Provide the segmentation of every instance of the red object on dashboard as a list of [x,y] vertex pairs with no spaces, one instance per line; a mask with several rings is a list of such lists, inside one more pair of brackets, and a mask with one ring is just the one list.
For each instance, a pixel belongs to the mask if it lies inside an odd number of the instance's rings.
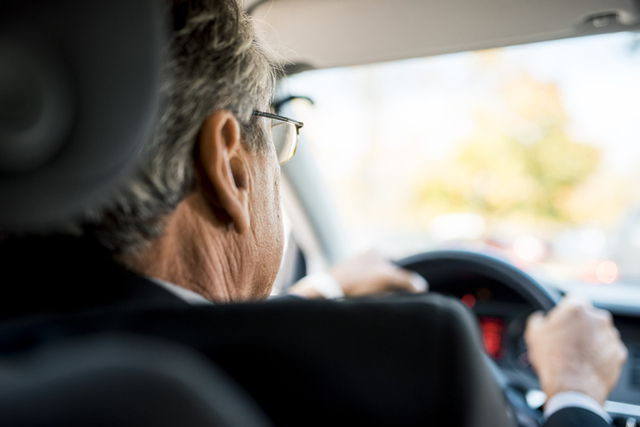
[[462,296],[461,301],[464,304],[470,309],[473,309],[476,304],[476,298],[471,294],[466,294]]
[[505,319],[489,317],[480,317],[479,320],[482,332],[485,348],[489,356],[496,360],[502,358],[504,350],[503,345],[503,340],[505,325]]

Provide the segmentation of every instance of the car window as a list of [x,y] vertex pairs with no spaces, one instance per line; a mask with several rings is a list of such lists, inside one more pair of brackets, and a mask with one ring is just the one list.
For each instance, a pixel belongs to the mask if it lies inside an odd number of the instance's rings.
[[364,66],[304,72],[288,78],[282,85],[283,93],[310,96],[314,106],[305,101],[291,102],[296,117],[305,123],[303,133],[330,188],[352,243],[361,250],[372,246],[395,258],[431,249],[461,247],[498,253],[540,278],[559,283],[605,284],[640,281],[640,107],[640,38],[634,33],[620,33]]

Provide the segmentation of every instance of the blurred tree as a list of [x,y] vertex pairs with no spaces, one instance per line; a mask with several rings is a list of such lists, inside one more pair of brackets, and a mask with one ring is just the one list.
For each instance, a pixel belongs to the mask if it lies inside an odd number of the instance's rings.
[[600,151],[593,146],[572,140],[566,130],[568,123],[560,92],[555,83],[538,81],[529,74],[511,69],[501,62],[496,51],[478,54],[478,68],[491,69],[490,73],[480,73],[491,90],[490,101],[479,107],[476,117],[477,130],[459,145],[459,150],[443,163],[431,168],[417,189],[418,203],[428,207],[433,214],[462,211],[473,211],[490,218],[519,218],[536,221],[542,220],[557,223],[570,223],[582,220],[569,205],[577,189],[597,170],[601,157]]

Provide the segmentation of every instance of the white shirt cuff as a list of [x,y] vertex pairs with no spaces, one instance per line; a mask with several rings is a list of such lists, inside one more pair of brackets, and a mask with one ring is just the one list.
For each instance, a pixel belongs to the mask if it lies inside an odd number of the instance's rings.
[[609,423],[613,422],[611,418],[600,404],[592,398],[583,393],[572,391],[567,391],[556,394],[546,402],[544,409],[544,416],[547,418],[562,409],[573,407],[582,408],[590,411],[600,416]]
[[303,283],[316,291],[323,297],[327,299],[336,299],[343,298],[345,295],[342,288],[335,278],[328,273],[324,272],[316,273],[306,276],[297,283]]

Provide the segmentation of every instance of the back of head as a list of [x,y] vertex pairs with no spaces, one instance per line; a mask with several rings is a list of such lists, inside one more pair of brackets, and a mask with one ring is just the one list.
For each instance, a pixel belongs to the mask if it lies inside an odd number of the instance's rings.
[[88,220],[90,229],[106,247],[116,254],[124,254],[143,249],[148,242],[164,233],[164,220],[196,185],[196,173],[193,160],[195,144],[204,121],[214,110],[227,110],[233,113],[240,123],[245,146],[251,150],[264,150],[268,140],[252,111],[268,106],[275,88],[274,68],[254,36],[250,20],[237,0],[173,0],[170,11],[172,28],[162,89],[163,109],[153,139],[142,155],[142,165],[137,175],[121,187],[108,206],[89,211]]

